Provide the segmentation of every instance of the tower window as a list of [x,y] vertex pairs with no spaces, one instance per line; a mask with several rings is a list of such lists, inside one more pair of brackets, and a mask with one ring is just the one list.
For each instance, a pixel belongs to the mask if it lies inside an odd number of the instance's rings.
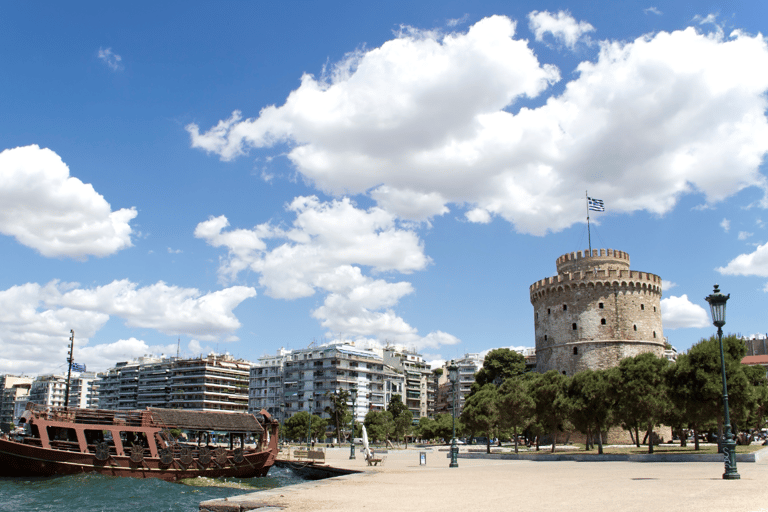
[[655,312],[656,312],[656,308],[654,305],[653,310]]
[[566,371],[562,371],[563,376],[564,375],[568,375],[566,373]]
[[574,355],[578,355],[578,347],[573,347],[573,353]]
[[657,332],[653,331],[653,338],[656,338],[656,333]]
[[601,320],[601,325],[606,325],[606,320],[607,319],[603,318]]
[[572,325],[572,330],[577,330],[577,325],[578,324],[574,323]]
[[548,339],[548,335],[544,335],[544,341],[547,341]]
[[563,306],[563,310],[566,311],[567,309],[567,304],[564,304]]
[[634,325],[633,326],[634,331],[637,331],[637,327],[638,326]]
[[640,307],[641,310],[644,310],[644,304],[641,304]]
[[551,315],[551,310],[549,307],[547,311],[549,316],[550,313]]
[[604,309],[604,303],[600,302],[598,305],[599,309]]

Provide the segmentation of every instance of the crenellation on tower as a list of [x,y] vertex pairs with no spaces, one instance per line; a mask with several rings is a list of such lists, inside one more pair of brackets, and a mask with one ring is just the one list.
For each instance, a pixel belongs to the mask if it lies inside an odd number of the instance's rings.
[[534,308],[537,363],[537,371],[543,372],[554,369],[570,375],[582,370],[614,367],[621,359],[645,352],[653,352],[661,356],[664,350],[660,303],[663,282],[659,276],[646,272],[630,270],[629,253],[612,249],[596,249],[592,251],[578,251],[562,255],[556,261],[558,274],[538,281],[530,286],[530,299]]

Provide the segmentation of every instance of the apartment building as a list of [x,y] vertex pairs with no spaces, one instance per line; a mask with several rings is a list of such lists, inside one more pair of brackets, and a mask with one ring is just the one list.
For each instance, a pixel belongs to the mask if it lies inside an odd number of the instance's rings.
[[37,377],[31,384],[28,401],[34,403],[42,405],[51,406],[63,407],[65,403],[66,377],[59,375],[45,375]]
[[418,423],[420,417],[428,417],[434,413],[434,407],[430,410],[429,406],[430,400],[430,391],[432,396],[430,401],[434,402],[434,388],[429,385],[432,378],[432,371],[421,355],[411,351],[397,349],[388,345],[383,351],[383,362],[403,374],[405,382],[404,392],[402,399],[407,408],[413,413],[413,422]]
[[18,404],[26,405],[33,379],[30,377],[21,377],[9,375],[0,376],[0,390],[2,390],[2,396],[0,399],[0,430],[7,432],[11,430],[10,425],[16,421],[20,413],[16,414]]
[[337,344],[292,351],[286,358],[284,365],[283,384],[283,392],[285,417],[289,417],[300,411],[310,411],[314,414],[322,415],[326,407],[332,405],[328,395],[338,390],[344,390],[355,393],[356,398],[353,413],[355,421],[362,421],[370,410],[385,410],[384,393],[384,365],[382,357],[371,351],[357,348],[351,345]]
[[272,416],[282,422],[286,419],[284,403],[283,374],[286,359],[291,352],[281,347],[275,356],[265,356],[257,360],[250,370],[250,377],[248,411],[252,414],[256,414],[263,409],[267,410]]
[[230,356],[229,354],[213,354],[188,359],[145,356],[134,361],[118,363],[98,380],[99,406],[106,409],[128,410],[157,407],[203,410],[246,412],[248,408],[248,383],[251,363]]

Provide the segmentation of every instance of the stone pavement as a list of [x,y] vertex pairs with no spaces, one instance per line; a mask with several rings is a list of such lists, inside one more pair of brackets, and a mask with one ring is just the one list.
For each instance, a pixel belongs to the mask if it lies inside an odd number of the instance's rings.
[[459,458],[459,468],[448,468],[447,451],[427,451],[426,465],[419,465],[419,449],[390,451],[383,466],[368,468],[359,452],[356,460],[349,460],[349,449],[327,449],[326,462],[332,466],[361,470],[365,473],[312,482],[230,498],[225,502],[201,504],[201,510],[239,511],[256,509],[262,512],[273,510],[300,511],[367,512],[418,511],[527,511],[633,511],[696,512],[701,511],[768,512],[768,463],[743,463],[737,466],[742,480],[728,481],[722,480],[723,462],[598,462],[467,459]]

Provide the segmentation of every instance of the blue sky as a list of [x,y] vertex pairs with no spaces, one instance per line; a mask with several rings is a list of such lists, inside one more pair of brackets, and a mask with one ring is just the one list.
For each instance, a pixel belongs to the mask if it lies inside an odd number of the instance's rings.
[[768,10],[764,2],[299,2],[243,2],[17,3],[5,5],[0,18],[0,245],[5,272],[0,273],[0,373],[63,372],[70,328],[76,335],[75,359],[96,371],[145,353],[195,355],[213,350],[252,360],[280,349],[341,340],[372,346],[393,343],[420,351],[430,361],[496,348],[534,346],[533,314],[528,289],[533,282],[554,274],[558,255],[587,248],[585,191],[605,201],[607,212],[592,214],[592,247],[628,251],[633,269],[659,274],[665,282],[662,306],[665,336],[680,351],[713,332],[704,300],[716,282],[730,295],[725,331],[749,335],[763,333],[768,283],[768,207],[765,157],[768,150],[768,46],[763,36]]

